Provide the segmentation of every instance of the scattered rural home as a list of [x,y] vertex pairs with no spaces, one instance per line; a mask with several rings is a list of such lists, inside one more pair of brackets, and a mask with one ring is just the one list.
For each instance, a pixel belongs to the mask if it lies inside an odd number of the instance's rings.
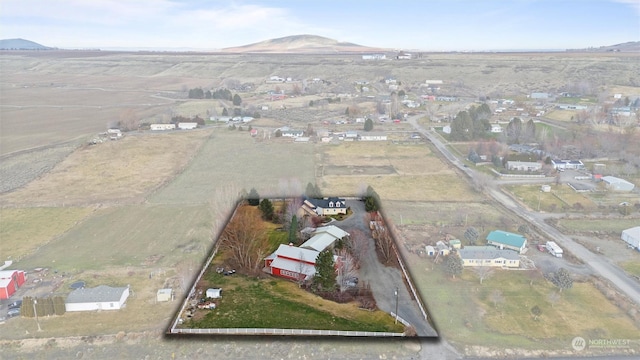
[[534,162],[514,161],[507,161],[507,169],[511,170],[522,171],[540,171],[542,168],[542,163],[538,162]]
[[491,133],[502,133],[503,131],[503,130],[500,124],[491,124]]
[[458,98],[453,96],[437,96],[436,99],[436,101],[450,102],[454,102],[458,101]]
[[336,226],[330,225],[331,226],[317,227],[310,238],[299,247],[314,250],[320,252],[328,248],[332,248],[336,241],[348,238],[350,234]]
[[102,285],[92,288],[80,288],[71,292],[66,299],[65,306],[67,312],[78,311],[113,310],[118,310],[124,307],[130,292],[129,287],[113,287]]
[[635,226],[637,227],[630,228],[622,231],[621,238],[623,240],[631,246],[639,251],[640,251],[640,226]]
[[280,129],[282,138],[283,137],[287,137],[296,138],[301,137],[304,135],[304,131],[302,130],[293,130],[289,129],[285,130]]
[[602,179],[606,186],[609,190],[618,191],[631,191],[634,189],[635,185],[632,183],[623,179],[611,176],[603,176]]
[[556,108],[563,110],[587,110],[588,108],[589,107],[584,105],[568,104],[558,104],[560,105],[556,105]]
[[240,118],[243,123],[248,123],[254,120],[254,117],[248,116],[244,116]]
[[346,200],[339,198],[335,197],[331,197],[326,199],[318,199],[308,198],[303,201],[302,209],[304,214],[313,215],[324,216],[331,215],[346,214],[347,212]]
[[173,290],[170,288],[163,288],[165,289],[160,289],[157,291],[156,300],[158,302],[165,302],[172,301],[173,299]]
[[445,125],[442,129],[443,133],[447,134],[451,134],[451,126],[449,125]]
[[24,284],[26,280],[26,276],[24,271],[18,270],[2,270],[0,273],[0,299],[8,299]]
[[526,251],[526,246],[527,242],[526,238],[521,235],[500,230],[494,230],[488,234],[487,238],[486,238],[488,245],[492,245],[500,249],[508,249],[516,251],[521,254]]
[[345,138],[355,139],[358,138],[358,132],[354,130],[349,130],[345,132]]
[[563,252],[562,248],[552,241],[548,241],[545,246],[549,253],[554,256],[559,258],[563,256]]
[[150,126],[150,130],[155,131],[160,131],[173,130],[177,127],[176,126],[175,124],[151,124]]
[[222,297],[222,289],[220,288],[210,288],[206,290],[205,295],[206,298],[217,299]]
[[211,117],[210,120],[215,121],[227,123],[231,121],[232,118],[228,116],[222,116],[218,117]]
[[579,160],[551,160],[551,163],[554,169],[559,170],[561,169],[564,170],[570,169],[575,170],[581,170],[585,168],[583,163]]
[[444,256],[449,255],[450,251],[450,249],[443,241],[439,241],[436,243],[436,247],[438,254]]
[[520,258],[518,254],[512,251],[508,250],[497,249],[492,246],[466,246],[458,251],[458,252],[463,262],[463,266],[468,267],[477,267],[481,266],[496,267],[518,268],[520,265]]
[[435,256],[436,252],[435,248],[433,246],[429,245],[425,246],[425,252],[427,255],[428,256]]
[[386,55],[384,54],[364,54],[366,55],[362,55],[362,59],[365,60],[384,60],[386,59]]
[[178,125],[178,129],[185,130],[189,130],[197,128],[198,124],[195,122],[179,122]]
[[385,133],[375,132],[366,132],[359,135],[358,136],[358,140],[361,141],[387,141],[388,137]]

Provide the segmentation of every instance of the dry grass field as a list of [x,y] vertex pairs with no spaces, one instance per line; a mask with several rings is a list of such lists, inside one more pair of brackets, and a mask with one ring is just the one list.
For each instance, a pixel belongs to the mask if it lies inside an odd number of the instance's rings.
[[63,206],[83,204],[129,202],[133,200],[141,201],[147,192],[163,184],[179,173],[197,153],[201,145],[209,137],[210,129],[188,132],[148,133],[125,137],[118,141],[111,141],[92,146],[85,146],[70,155],[47,174],[16,191],[0,195],[0,204],[16,206]]

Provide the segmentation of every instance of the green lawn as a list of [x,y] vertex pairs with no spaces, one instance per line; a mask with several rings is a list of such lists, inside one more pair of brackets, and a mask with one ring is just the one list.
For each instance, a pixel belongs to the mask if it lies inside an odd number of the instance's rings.
[[271,278],[259,280],[238,274],[226,277],[212,272],[205,275],[205,279],[211,286],[222,286],[224,290],[223,297],[219,300],[217,308],[213,310],[201,310],[205,315],[199,319],[186,322],[183,327],[190,328],[275,328],[389,332],[404,332],[404,327],[399,324],[394,324],[394,319],[389,315],[380,311],[370,312],[357,309],[355,303],[339,304],[323,299],[298,288],[296,284],[282,279]]
[[621,267],[630,274],[640,277],[640,261],[634,260],[632,261],[625,262],[620,264]]

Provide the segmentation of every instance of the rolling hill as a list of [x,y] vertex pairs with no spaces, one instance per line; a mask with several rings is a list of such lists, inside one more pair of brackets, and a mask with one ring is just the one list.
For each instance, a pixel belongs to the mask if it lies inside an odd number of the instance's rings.
[[324,54],[333,53],[362,52],[385,51],[385,49],[369,47],[347,42],[340,42],[336,40],[316,35],[294,35],[285,37],[272,39],[260,42],[237,47],[233,47],[222,49],[223,52],[238,53],[320,53]]
[[44,46],[35,42],[23,39],[18,38],[16,39],[4,39],[0,40],[0,50],[51,50],[55,48],[53,48]]

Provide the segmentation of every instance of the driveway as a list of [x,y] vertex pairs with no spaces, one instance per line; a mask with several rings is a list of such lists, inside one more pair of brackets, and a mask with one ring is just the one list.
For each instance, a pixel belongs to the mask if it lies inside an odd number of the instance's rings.
[[[332,223],[348,232],[356,228],[361,231],[367,236],[369,243],[367,251],[362,260],[359,271],[360,279],[369,283],[378,308],[388,313],[395,312],[397,300],[398,316],[410,323],[416,330],[418,336],[429,337],[438,336],[435,330],[423,317],[417,303],[411,297],[408,289],[403,280],[402,272],[398,268],[383,266],[379,261],[375,249],[375,244],[368,226],[363,217],[366,213],[363,201],[355,200],[347,200],[347,204],[353,212],[352,216],[342,221]],[[397,299],[395,295],[396,288],[398,294]]]

